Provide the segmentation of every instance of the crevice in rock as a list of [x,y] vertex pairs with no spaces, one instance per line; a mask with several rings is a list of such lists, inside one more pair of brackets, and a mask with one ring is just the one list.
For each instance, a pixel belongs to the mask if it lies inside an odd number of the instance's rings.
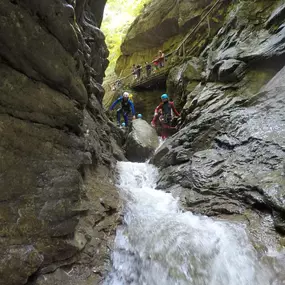
[[54,126],[48,124],[40,123],[37,121],[32,120],[24,119],[18,116],[16,116],[12,113],[10,112],[6,112],[6,115],[17,120],[23,121],[24,122],[33,124],[37,126],[42,126],[47,127],[53,129],[54,129],[65,132],[67,134],[71,134],[75,135],[79,137],[81,137],[82,131],[80,128],[80,132],[65,125],[66,127],[67,128]]

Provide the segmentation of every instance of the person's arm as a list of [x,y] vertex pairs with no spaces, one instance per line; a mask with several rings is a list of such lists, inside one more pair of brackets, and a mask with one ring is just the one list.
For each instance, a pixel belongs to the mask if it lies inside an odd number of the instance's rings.
[[152,118],[151,124],[154,128],[156,124],[156,122],[159,116],[159,112],[162,107],[161,104],[159,105],[155,108],[154,115],[153,120]]
[[133,117],[135,117],[136,113],[135,112],[135,108],[133,103],[130,99],[129,102],[131,109]]
[[160,109],[162,109],[162,105],[160,103],[155,109],[154,113],[156,113],[153,115],[158,115]]
[[151,126],[155,127],[156,126],[156,122],[158,118],[158,114],[154,115],[154,116],[151,122]]
[[155,127],[156,125],[156,123],[159,117],[159,113],[155,113],[155,114],[151,122],[151,126]]
[[176,109],[173,102],[169,103],[171,104],[171,107],[176,116],[180,116],[180,115]]
[[122,98],[123,97],[119,97],[118,99],[113,102],[110,108],[110,110],[113,110],[116,105],[120,102],[121,102]]

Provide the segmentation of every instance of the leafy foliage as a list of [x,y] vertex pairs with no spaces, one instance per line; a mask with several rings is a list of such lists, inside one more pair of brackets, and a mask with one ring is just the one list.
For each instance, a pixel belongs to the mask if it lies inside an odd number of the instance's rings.
[[106,37],[106,41],[110,54],[109,59],[110,63],[106,73],[107,76],[113,73],[115,66],[117,60],[120,55],[120,47],[124,37],[126,34],[129,27],[134,20],[140,13],[144,7],[151,0],[108,0],[106,5],[103,23],[101,28],[104,33]]

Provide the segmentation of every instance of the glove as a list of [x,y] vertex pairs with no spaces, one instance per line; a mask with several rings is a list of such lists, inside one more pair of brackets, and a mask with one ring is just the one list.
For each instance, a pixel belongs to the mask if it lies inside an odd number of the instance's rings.
[[136,118],[136,116],[133,116],[132,119],[135,120]]

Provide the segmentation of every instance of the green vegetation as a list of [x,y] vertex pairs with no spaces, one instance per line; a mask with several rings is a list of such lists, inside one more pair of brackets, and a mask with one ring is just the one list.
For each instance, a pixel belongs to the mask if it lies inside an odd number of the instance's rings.
[[105,9],[104,20],[101,28],[104,33],[106,37],[106,41],[110,54],[109,59],[110,63],[108,68],[106,72],[106,76],[111,75],[114,71],[115,65],[117,60],[120,55],[120,47],[123,39],[126,34],[129,27],[134,20],[140,13],[144,7],[151,0],[108,0]]

